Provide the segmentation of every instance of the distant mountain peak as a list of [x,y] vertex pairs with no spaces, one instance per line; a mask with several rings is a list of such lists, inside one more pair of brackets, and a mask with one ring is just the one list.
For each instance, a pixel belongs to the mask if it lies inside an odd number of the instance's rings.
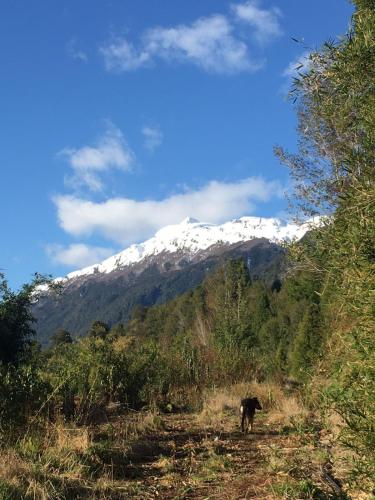
[[193,217],[189,216],[187,217],[181,221],[180,225],[182,225],[195,224],[200,222],[199,220]]
[[152,237],[142,243],[134,244],[102,262],[68,274],[66,278],[56,279],[63,285],[57,301],[55,295],[48,292],[48,286],[40,290],[41,294],[33,305],[33,313],[38,321],[37,331],[40,338],[48,339],[57,328],[63,328],[75,335],[84,335],[93,321],[98,319],[111,325],[128,321],[135,303],[147,306],[163,303],[199,285],[206,275],[227,259],[235,259],[242,258],[247,264],[252,279],[263,279],[270,284],[282,275],[285,261],[285,250],[277,243],[294,239],[300,239],[312,225],[298,226],[275,218],[243,217],[221,224],[199,222],[190,217],[179,223],[163,227]]
[[266,218],[250,216],[246,216],[221,224],[215,224],[200,222],[192,217],[187,217],[180,223],[163,227],[151,238],[142,243],[134,244],[100,263],[69,273],[63,281],[99,273],[108,273],[140,262],[148,257],[152,257],[165,252],[170,253],[181,252],[187,257],[192,256],[214,245],[231,245],[235,243],[248,241],[254,239],[263,238],[276,243],[301,238],[309,228],[309,224],[299,225],[283,221],[277,218]]

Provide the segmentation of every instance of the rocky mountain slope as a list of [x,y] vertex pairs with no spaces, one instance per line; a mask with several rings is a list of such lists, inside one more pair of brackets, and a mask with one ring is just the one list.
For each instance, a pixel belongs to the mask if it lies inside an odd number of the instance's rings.
[[188,255],[194,255],[215,245],[228,245],[257,238],[265,238],[273,242],[289,241],[295,238],[299,239],[307,231],[307,226],[299,226],[287,223],[275,218],[244,217],[219,225],[199,222],[195,219],[188,217],[179,224],[167,226],[158,231],[155,236],[140,244],[135,244],[98,264],[93,265],[71,273],[66,276],[68,280],[97,273],[110,273],[118,269],[138,263],[148,258],[165,252],[170,253],[181,251]]
[[135,304],[147,306],[162,303],[200,284],[205,275],[225,259],[241,258],[245,259],[253,279],[261,278],[272,283],[282,272],[284,257],[284,251],[280,245],[282,241],[301,238],[308,228],[284,223],[277,219],[244,217],[221,225],[202,223],[190,218],[186,219],[180,224],[165,227],[156,233],[154,237],[140,244],[134,245],[98,264],[73,272],[58,280],[62,283],[62,294],[56,295],[47,291],[34,306],[33,313],[37,320],[36,328],[39,339],[45,344],[56,329],[64,328],[74,336],[83,335],[94,320],[101,320],[111,325],[127,321]]

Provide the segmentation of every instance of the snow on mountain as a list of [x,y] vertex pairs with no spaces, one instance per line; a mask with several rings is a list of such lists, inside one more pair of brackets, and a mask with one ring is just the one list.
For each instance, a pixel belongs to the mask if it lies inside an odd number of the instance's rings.
[[182,251],[187,254],[193,255],[216,244],[232,244],[257,238],[265,238],[273,242],[289,241],[301,238],[309,230],[310,224],[298,225],[284,222],[276,218],[242,217],[220,225],[200,222],[195,219],[188,217],[179,224],[167,226],[161,229],[151,239],[139,244],[134,244],[117,254],[97,264],[69,273],[63,281],[97,273],[109,273],[117,269],[137,263],[148,257],[157,255],[163,252],[171,252]]

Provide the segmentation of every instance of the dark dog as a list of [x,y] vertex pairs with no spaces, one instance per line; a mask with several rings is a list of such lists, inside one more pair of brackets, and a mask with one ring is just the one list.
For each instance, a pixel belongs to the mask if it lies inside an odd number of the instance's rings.
[[250,426],[250,432],[252,431],[254,416],[256,410],[262,410],[259,400],[255,397],[251,398],[246,398],[241,400],[240,412],[241,414],[241,428],[242,432],[247,433]]

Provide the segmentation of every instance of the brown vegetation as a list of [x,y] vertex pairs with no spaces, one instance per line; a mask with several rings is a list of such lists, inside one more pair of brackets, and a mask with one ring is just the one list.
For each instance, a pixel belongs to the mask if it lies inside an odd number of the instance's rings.
[[[11,451],[3,452],[0,458],[0,498],[140,498],[216,498],[220,499],[247,498],[269,499],[276,498],[346,498],[345,470],[340,468],[340,450],[331,450],[331,432],[322,422],[316,422],[312,413],[303,406],[297,394],[287,395],[277,385],[252,382],[205,392],[202,411],[198,413],[159,414],[152,412],[115,412],[108,416],[108,421],[91,427],[56,424],[38,433],[29,434]],[[247,395],[256,395],[265,409],[257,414],[253,432],[246,436],[241,433],[238,409],[240,398]],[[360,498],[357,493],[350,498]]]

